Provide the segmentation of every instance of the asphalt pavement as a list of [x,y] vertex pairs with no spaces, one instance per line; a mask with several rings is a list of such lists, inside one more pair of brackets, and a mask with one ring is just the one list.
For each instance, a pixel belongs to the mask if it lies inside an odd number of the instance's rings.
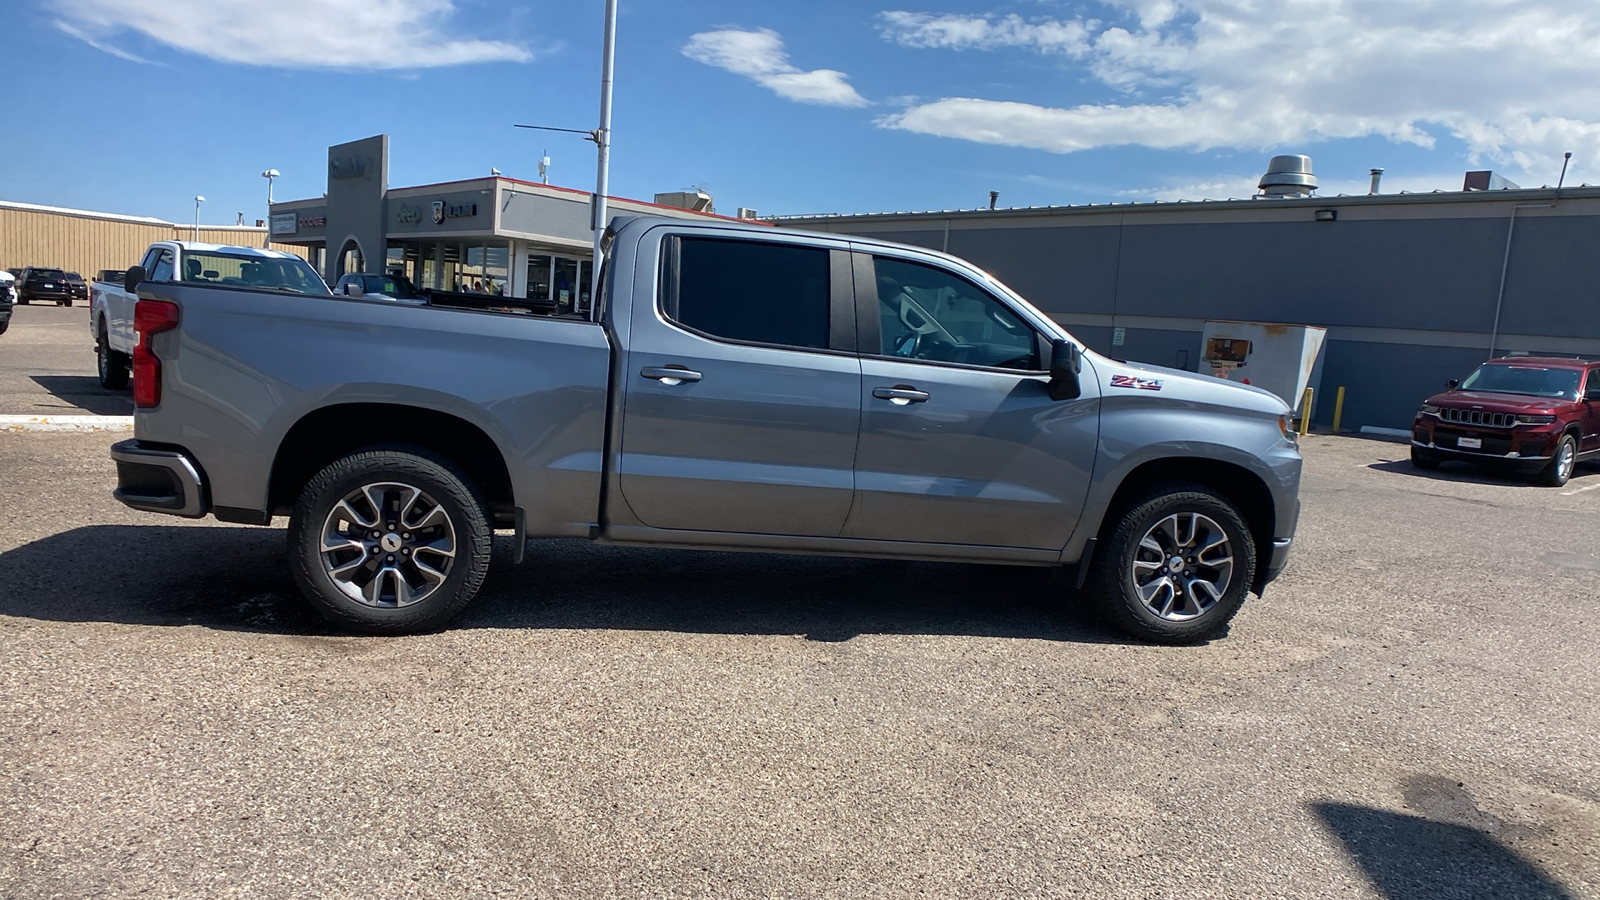
[[110,392],[99,387],[93,341],[89,328],[89,310],[82,300],[71,307],[34,304],[16,306],[7,332],[0,336],[0,415],[131,415],[134,409],[130,391]]
[[[481,597],[445,632],[406,638],[358,638],[327,630],[298,597],[286,568],[284,531],[137,514],[111,500],[110,434],[0,434],[0,897],[997,897],[1600,898],[1600,669],[1594,644],[1600,576],[1600,473],[1586,469],[1562,490],[1456,469],[1412,471],[1399,444],[1320,435],[1307,438],[1302,526],[1290,567],[1264,597],[1249,599],[1226,637],[1187,649],[1131,644],[1097,623],[1051,573],[1034,569],[625,549],[542,541],[514,568],[505,537]],[[12,389],[24,366],[14,328],[0,339],[0,403],[64,397]],[[87,346],[52,369],[68,376]]]

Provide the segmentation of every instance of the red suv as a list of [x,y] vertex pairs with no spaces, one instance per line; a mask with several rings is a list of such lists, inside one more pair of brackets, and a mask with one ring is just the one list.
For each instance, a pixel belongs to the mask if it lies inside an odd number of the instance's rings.
[[1411,461],[1419,469],[1434,469],[1445,459],[1509,465],[1527,474],[1537,474],[1542,482],[1555,487],[1568,483],[1577,462],[1600,454],[1600,362],[1569,358],[1508,357],[1489,360],[1460,383],[1451,380],[1448,391],[1426,399],[1412,425]]

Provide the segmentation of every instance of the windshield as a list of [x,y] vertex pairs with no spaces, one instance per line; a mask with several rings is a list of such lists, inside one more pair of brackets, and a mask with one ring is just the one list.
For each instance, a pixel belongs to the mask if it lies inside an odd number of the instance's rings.
[[1576,400],[1581,373],[1577,370],[1503,364],[1486,364],[1474,371],[1460,386],[1460,390],[1528,395]]
[[297,257],[280,258],[227,253],[218,251],[192,251],[185,254],[182,280],[187,283],[214,284],[308,294],[326,295],[330,293],[322,280],[305,261]]

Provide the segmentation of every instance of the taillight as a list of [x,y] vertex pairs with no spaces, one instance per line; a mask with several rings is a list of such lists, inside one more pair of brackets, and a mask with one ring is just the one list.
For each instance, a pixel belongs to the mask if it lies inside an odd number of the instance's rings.
[[171,302],[141,299],[135,304],[134,323],[136,339],[133,351],[133,394],[136,408],[152,408],[159,405],[161,397],[161,363],[149,346],[152,335],[176,328],[179,322],[179,307]]

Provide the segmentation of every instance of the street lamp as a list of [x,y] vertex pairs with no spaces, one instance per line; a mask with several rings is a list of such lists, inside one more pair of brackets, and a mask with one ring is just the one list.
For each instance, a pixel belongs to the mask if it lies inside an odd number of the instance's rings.
[[261,174],[268,182],[267,200],[268,206],[267,227],[267,231],[263,247],[270,248],[271,224],[271,207],[273,200],[273,189],[274,179],[280,176],[279,170],[275,169],[268,169]]
[[200,204],[204,202],[206,198],[201,195],[196,195],[194,199],[195,203],[194,228],[193,235],[193,240],[197,243],[199,239],[198,232],[198,223]]

